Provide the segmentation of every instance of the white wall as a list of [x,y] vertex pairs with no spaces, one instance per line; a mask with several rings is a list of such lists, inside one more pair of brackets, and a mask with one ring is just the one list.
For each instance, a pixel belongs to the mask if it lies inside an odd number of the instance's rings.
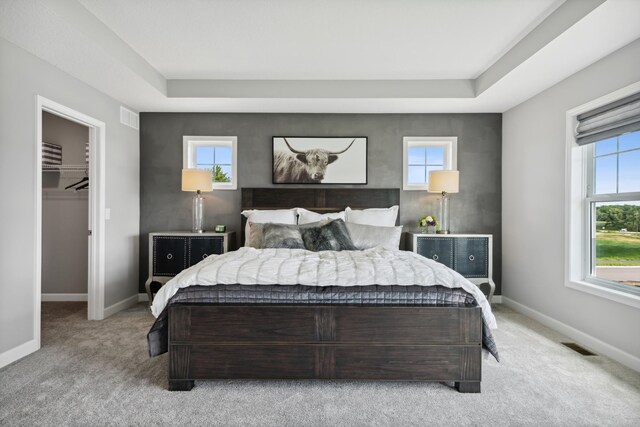
[[105,307],[137,294],[139,214],[139,135],[137,131],[119,124],[119,111],[120,103],[1,38],[0,39],[0,271],[2,275],[0,282],[0,361],[4,353],[34,339],[33,330],[35,247],[35,145],[36,95],[41,95],[106,123],[106,206],[111,208],[111,220],[106,222],[106,278]]
[[640,354],[640,310],[629,306],[565,287],[564,282],[564,238],[566,111],[640,80],[640,39],[632,43],[568,78],[531,99],[503,114],[503,164],[502,168],[503,244],[503,296],[584,333],[629,355],[639,362]]

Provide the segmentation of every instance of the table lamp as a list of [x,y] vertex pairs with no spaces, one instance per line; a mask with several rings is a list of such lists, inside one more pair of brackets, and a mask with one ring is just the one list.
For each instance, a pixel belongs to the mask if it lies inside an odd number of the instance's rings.
[[441,193],[442,196],[440,200],[440,229],[437,233],[446,234],[450,234],[450,224],[449,201],[448,193],[459,193],[459,171],[453,170],[439,170],[437,171],[430,171],[429,176],[429,192]]
[[212,191],[212,173],[210,170],[200,169],[182,169],[182,191],[195,191],[196,193],[193,198],[192,211],[192,217],[193,221],[192,230],[195,233],[203,233],[204,204],[204,199],[201,194],[201,192],[208,192]]

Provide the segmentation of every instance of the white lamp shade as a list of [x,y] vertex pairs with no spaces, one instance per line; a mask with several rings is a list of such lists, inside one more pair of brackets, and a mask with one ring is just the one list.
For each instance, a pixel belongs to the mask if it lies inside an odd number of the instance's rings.
[[182,169],[182,191],[194,191],[209,192],[213,190],[212,177],[212,173],[210,170],[200,169]]
[[439,193],[443,192],[450,193],[459,193],[459,171],[455,170],[439,170],[437,171],[430,171],[429,176],[429,192],[434,192]]

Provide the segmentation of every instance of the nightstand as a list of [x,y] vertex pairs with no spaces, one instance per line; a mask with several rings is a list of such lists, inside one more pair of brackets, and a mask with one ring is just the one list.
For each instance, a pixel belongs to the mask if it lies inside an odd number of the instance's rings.
[[410,250],[423,256],[434,260],[443,264],[459,273],[473,283],[477,285],[488,283],[490,287],[488,300],[490,303],[496,288],[492,278],[492,269],[493,259],[492,250],[493,236],[486,234],[430,234],[408,233],[407,243]]
[[210,232],[197,233],[187,232],[158,232],[149,234],[149,276],[144,285],[148,296],[149,306],[153,301],[152,283],[156,282],[160,287],[183,270],[201,261],[210,255],[227,253],[235,244],[235,232],[218,233]]

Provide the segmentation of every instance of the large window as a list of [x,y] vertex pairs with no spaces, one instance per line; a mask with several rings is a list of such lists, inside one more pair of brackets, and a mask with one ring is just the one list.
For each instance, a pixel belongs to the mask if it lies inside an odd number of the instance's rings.
[[567,130],[566,161],[567,183],[566,204],[566,270],[565,286],[635,307],[640,308],[640,82],[567,111],[566,119]]
[[620,285],[640,288],[640,130],[585,145],[587,164],[587,183],[585,205],[585,216],[588,220],[589,230],[589,243],[586,247],[586,277],[594,283]]
[[237,137],[189,136],[183,136],[183,168],[189,168],[206,169],[211,170],[213,178],[213,189],[237,189]]
[[436,170],[455,170],[457,166],[456,161],[457,137],[405,137],[403,140],[404,149],[403,170],[403,190],[428,190],[428,182],[429,172]]

